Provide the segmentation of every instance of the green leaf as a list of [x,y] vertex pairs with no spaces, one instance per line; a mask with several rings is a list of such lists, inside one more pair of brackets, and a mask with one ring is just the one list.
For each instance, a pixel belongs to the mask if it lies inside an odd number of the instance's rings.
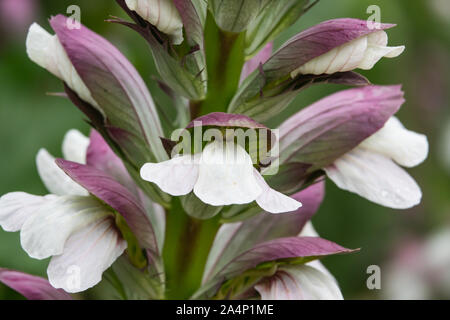
[[266,5],[271,2],[275,2],[275,0],[211,0],[209,1],[211,12],[213,13],[216,23],[222,30],[237,33],[244,31],[251,22]]
[[217,215],[221,211],[223,207],[219,206],[211,206],[204,203],[193,193],[191,193],[181,198],[182,205],[187,214],[194,218],[202,220],[206,220],[211,218]]
[[201,100],[204,98],[205,90],[204,86],[198,76],[190,73],[187,69],[182,66],[182,62],[169,55],[162,45],[152,37],[150,37],[150,45],[156,67],[161,77],[175,92],[191,100]]
[[279,0],[275,1],[271,1],[257,17],[250,24],[247,29],[246,36],[246,56],[251,57],[261,50],[269,41],[271,41],[283,31],[292,25],[300,18],[304,11],[305,7],[309,4],[310,0]]
[[329,83],[362,86],[370,83],[365,77],[353,72],[336,73],[329,75],[303,75],[293,79],[289,76],[267,83],[268,80],[263,70],[256,70],[240,86],[228,108],[228,112],[233,113],[237,113],[246,115],[260,122],[268,120],[283,111],[301,91],[314,84],[321,83]]

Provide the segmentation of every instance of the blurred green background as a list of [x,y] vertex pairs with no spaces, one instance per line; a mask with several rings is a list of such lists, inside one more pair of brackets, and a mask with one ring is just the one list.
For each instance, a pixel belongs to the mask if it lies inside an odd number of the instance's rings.
[[[405,211],[396,211],[376,205],[347,192],[338,189],[328,180],[326,199],[313,221],[321,236],[350,248],[361,248],[361,252],[351,255],[328,258],[324,262],[338,280],[346,299],[383,298],[383,290],[368,290],[366,286],[368,265],[383,265],[393,256],[396,249],[405,239],[422,239],[450,224],[450,114],[448,106],[450,86],[450,0],[339,0],[322,0],[282,36],[284,40],[303,29],[328,19],[344,17],[368,19],[367,6],[375,4],[380,6],[382,22],[397,23],[397,27],[388,31],[390,45],[406,45],[406,52],[397,59],[383,59],[373,70],[361,72],[376,84],[403,84],[407,101],[398,116],[409,129],[427,134],[430,144],[430,156],[424,164],[409,171],[423,188],[423,200],[421,206]],[[0,195],[13,191],[23,191],[35,194],[45,194],[46,190],[39,179],[34,162],[37,151],[43,146],[56,156],[61,156],[60,144],[67,129],[76,128],[87,134],[89,129],[80,112],[66,99],[45,94],[63,91],[61,82],[26,58],[25,39],[28,26],[34,20],[50,31],[47,20],[52,14],[65,13],[69,5],[75,4],[81,6],[81,22],[110,40],[132,61],[148,84],[156,100],[163,98],[152,77],[157,76],[147,44],[129,29],[103,21],[111,15],[125,17],[114,1],[70,0],[50,1],[28,0],[34,7],[15,16],[0,7]],[[47,261],[33,260],[20,248],[19,233],[7,233],[0,229],[0,266],[45,276]],[[329,85],[320,85],[304,91],[282,116],[272,121],[275,126],[288,115],[320,98],[344,87]],[[0,284],[0,299],[21,299],[19,295]],[[450,245],[441,250],[450,250]]]

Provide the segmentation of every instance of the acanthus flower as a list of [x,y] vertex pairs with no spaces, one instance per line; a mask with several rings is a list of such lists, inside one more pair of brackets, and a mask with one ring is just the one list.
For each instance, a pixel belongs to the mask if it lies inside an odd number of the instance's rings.
[[[125,222],[134,230],[133,219],[126,213],[133,209],[126,206],[127,201],[133,201],[130,195],[116,187],[116,191],[121,191],[121,196],[112,201],[113,192],[108,197],[108,189],[99,194],[93,189],[88,190],[68,176],[60,167],[66,168],[67,164],[62,160],[56,160],[43,148],[38,154],[36,159],[38,170],[42,180],[52,194],[44,196],[36,196],[21,192],[8,193],[0,198],[0,224],[4,230],[12,232],[20,231],[22,248],[34,259],[52,258],[47,270],[50,283],[54,288],[62,288],[68,292],[78,292],[86,290],[100,282],[102,275],[124,251],[127,247],[127,243],[117,222],[117,215],[125,214]],[[71,129],[65,137],[62,148],[65,158],[69,161],[80,161],[80,165],[99,167],[119,177],[124,177],[125,169],[121,163],[106,146],[106,144],[96,132],[91,133],[91,142],[79,132]],[[121,213],[111,209],[120,207],[119,203],[123,203]],[[145,231],[145,224],[138,226]],[[101,182],[97,181],[96,185],[101,188]],[[144,243],[142,247],[153,247]],[[152,250],[159,251],[154,245]],[[115,188],[110,183],[110,189]],[[90,179],[85,175],[85,180]],[[106,206],[103,201],[111,206]],[[144,237],[150,237],[151,233]]]
[[[255,201],[263,209],[268,212],[275,213],[291,212],[296,210],[302,205],[298,201],[280,193],[270,187],[258,171],[254,168],[252,158],[242,146],[236,143],[232,140],[219,141],[215,140],[207,144],[202,151],[193,155],[178,155],[167,161],[159,163],[146,163],[141,170],[141,177],[145,180],[156,183],[163,191],[175,196],[188,195],[192,190],[196,196],[205,203],[215,206],[220,206],[236,204],[246,204]],[[204,126],[220,126],[224,127],[231,126],[261,128],[265,127],[244,116],[220,113],[213,113],[195,120],[187,128],[194,127],[196,123],[200,123]]]
[[[64,159],[54,159],[45,149],[38,152],[37,169],[50,194],[43,197],[13,192],[0,198],[0,224],[6,231],[20,231],[22,246],[30,256],[39,259],[52,257],[48,270],[49,281],[0,269],[0,280],[33,299],[68,298],[58,287],[68,292],[83,291],[99,283],[105,270],[112,266],[121,296],[145,298],[292,299],[343,299],[338,284],[329,271],[315,259],[354,251],[319,237],[310,222],[324,196],[323,176],[328,175],[337,185],[383,205],[404,209],[417,204],[422,196],[419,187],[398,165],[413,166],[423,161],[429,151],[426,137],[406,130],[394,116],[404,101],[400,86],[373,86],[353,69],[370,69],[382,58],[399,56],[405,47],[388,47],[386,30],[395,25],[381,24],[379,29],[370,29],[365,21],[354,19],[337,19],[324,22],[297,34],[272,54],[273,38],[310,8],[309,1],[283,1],[286,5],[268,1],[253,1],[256,6],[240,0],[211,2],[180,0],[116,0],[134,22],[116,18],[108,20],[132,28],[149,43],[159,76],[159,85],[172,100],[155,105],[144,81],[129,61],[110,42],[83,26],[77,29],[68,28],[66,17],[59,15],[49,21],[56,35],[51,35],[35,23],[31,26],[27,39],[27,51],[31,59],[63,81],[66,95],[84,114],[93,128],[90,139],[75,131],[70,131],[63,142]],[[327,82],[361,87],[334,94],[298,112],[281,124],[278,134],[266,127],[269,118],[282,112],[300,91],[313,84]],[[167,137],[180,126],[183,133],[202,132],[201,143],[174,153],[180,138]],[[67,271],[79,270],[79,284],[74,287]],[[257,133],[246,142],[246,130]],[[275,19],[274,8],[280,8],[280,15]],[[235,134],[244,131],[244,142]]]
[[316,75],[327,74],[332,74],[338,72],[342,72],[351,71],[357,68],[367,70],[372,69],[377,62],[383,57],[390,58],[398,57],[404,50],[405,46],[387,47],[388,39],[387,33],[383,30],[381,30],[361,37],[339,46],[324,54],[309,61],[297,69],[291,72],[291,77],[294,78],[300,74],[312,74]]
[[407,209],[420,203],[422,196],[420,188],[413,178],[399,166],[410,167],[417,166],[427,158],[428,152],[428,142],[426,136],[406,129],[396,117],[391,117],[386,123],[383,128],[364,141],[354,149],[338,159],[331,165],[324,168],[327,175],[338,187],[355,193],[378,204],[397,209]]

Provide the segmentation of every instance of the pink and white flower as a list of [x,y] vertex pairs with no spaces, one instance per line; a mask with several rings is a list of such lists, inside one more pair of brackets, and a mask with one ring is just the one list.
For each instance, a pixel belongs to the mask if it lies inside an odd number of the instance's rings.
[[[126,250],[127,244],[116,227],[114,219],[114,212],[96,198],[90,195],[88,191],[72,180],[56,165],[55,160],[46,150],[42,149],[38,154],[36,159],[39,175],[51,194],[44,196],[38,196],[20,192],[8,193],[0,198],[0,224],[5,231],[13,232],[20,231],[21,245],[31,258],[44,259],[52,257],[47,271],[50,284],[55,288],[61,288],[68,292],[76,292],[83,291],[97,284],[102,279],[102,273]],[[72,130],[65,135],[62,149],[65,157],[69,160],[86,162],[86,156],[89,140],[78,131]]]
[[[193,155],[177,155],[170,160],[158,163],[147,163],[141,169],[141,176],[144,180],[155,183],[165,192],[174,196],[186,195],[193,191],[196,196],[205,203],[215,206],[220,206],[236,204],[246,204],[255,201],[264,210],[271,213],[280,213],[294,211],[301,207],[301,203],[271,188],[264,179],[258,170],[254,168],[252,158],[243,147],[232,140],[227,141],[214,141],[207,144],[202,151]],[[204,126],[242,126],[262,126],[245,116],[220,113],[213,113],[197,119],[188,128],[196,123],[200,123]]]

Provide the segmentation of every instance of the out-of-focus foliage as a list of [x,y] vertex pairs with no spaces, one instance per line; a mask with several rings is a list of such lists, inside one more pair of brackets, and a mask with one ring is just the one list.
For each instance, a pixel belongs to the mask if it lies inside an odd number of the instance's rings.
[[[410,171],[423,189],[424,198],[421,205],[408,211],[395,211],[372,204],[357,196],[337,189],[331,181],[327,181],[327,193],[324,203],[313,221],[321,236],[351,248],[363,248],[358,254],[328,258],[324,262],[339,281],[345,298],[375,298],[381,292],[368,290],[366,286],[366,270],[369,265],[382,265],[393,255],[395,245],[408,237],[422,238],[450,222],[450,171],[443,168],[450,168],[449,145],[450,112],[448,108],[450,81],[450,8],[447,0],[339,0],[322,0],[276,41],[276,47],[297,32],[325,20],[343,17],[368,18],[367,8],[374,4],[380,6],[382,22],[399,24],[389,34],[392,45],[406,45],[406,53],[394,60],[385,59],[372,70],[361,72],[375,84],[403,84],[407,102],[398,115],[408,128],[428,135],[430,143],[430,156],[425,164]],[[67,7],[73,4],[80,6],[82,23],[109,39],[122,50],[143,76],[159,106],[169,102],[157,85],[155,80],[158,76],[146,43],[134,33],[120,26],[103,22],[111,15],[125,16],[114,1],[65,0],[61,1],[28,0],[35,4],[33,10],[18,16],[0,14],[0,195],[17,190],[43,195],[46,191],[38,177],[34,159],[39,148],[44,147],[57,156],[62,154],[59,148],[64,133],[71,128],[77,128],[87,134],[89,129],[81,113],[66,99],[45,94],[63,91],[62,84],[52,76],[28,60],[25,51],[25,38],[28,25],[34,20],[48,29],[47,18],[58,13],[66,13]],[[45,276],[47,262],[30,259],[20,247],[19,234],[0,231],[0,266]],[[280,116],[273,119],[271,124],[274,128],[287,116],[330,93],[342,89],[337,86],[319,85],[302,92]],[[0,299],[13,299],[21,297],[0,284]],[[441,250],[450,250],[450,246]]]

